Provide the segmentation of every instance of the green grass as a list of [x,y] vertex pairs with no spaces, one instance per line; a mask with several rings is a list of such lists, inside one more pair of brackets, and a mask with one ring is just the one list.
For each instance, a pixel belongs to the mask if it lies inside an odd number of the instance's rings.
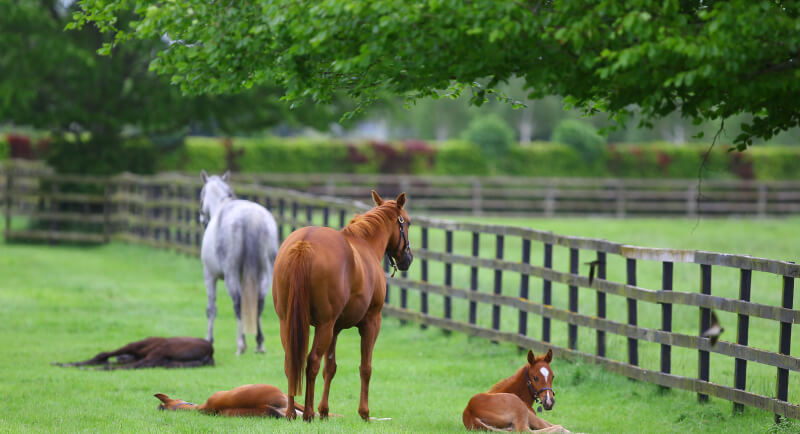
[[[375,350],[370,406],[373,417],[392,417],[392,421],[364,424],[357,415],[359,340],[355,329],[343,332],[337,347],[338,372],[331,388],[331,410],[345,417],[310,424],[262,419],[231,419],[191,413],[157,412],[156,392],[200,403],[213,392],[256,381],[286,387],[275,311],[268,303],[264,315],[267,355],[252,354],[253,338],[245,355],[236,358],[231,302],[220,283],[215,345],[217,366],[185,370],[95,371],[53,367],[49,362],[80,360],[131,341],[150,336],[203,336],[205,328],[205,294],[199,260],[143,247],[116,243],[100,247],[53,247],[10,244],[0,246],[0,349],[0,393],[4,398],[4,411],[0,413],[0,432],[217,432],[221,431],[342,432],[462,432],[461,413],[469,398],[510,374],[523,363],[524,355],[508,344],[493,345],[484,340],[408,325],[386,318]],[[557,406],[543,417],[577,432],[730,432],[799,431],[797,421],[774,428],[771,414],[749,408],[740,416],[731,415],[731,403],[712,398],[710,404],[698,405],[694,394],[678,390],[660,394],[656,386],[632,381],[592,366],[555,360]],[[731,251],[790,259],[799,249],[790,239],[798,220],[705,222],[692,235],[690,222],[590,220],[555,221],[537,220],[526,222],[536,227],[577,235],[596,236],[645,245]],[[764,394],[774,392],[774,368],[758,373],[749,366],[751,377],[766,384]],[[515,329],[516,312],[503,310],[504,328]],[[594,334],[581,333],[580,349],[591,352]],[[481,272],[482,290],[491,291],[491,272]],[[566,334],[566,326],[553,325],[555,343]],[[514,279],[507,272],[504,291],[515,292]],[[486,240],[481,254],[493,256],[493,241]],[[581,293],[581,309],[589,309],[590,292]],[[459,283],[469,276],[457,266],[455,277]],[[797,403],[796,372],[789,390]],[[457,237],[457,249],[467,248],[469,239]],[[536,337],[538,318],[531,316],[531,334]],[[540,297],[540,284],[532,280],[533,296]],[[684,357],[696,365],[696,352],[687,351]],[[489,308],[480,309],[481,321],[487,322]],[[432,270],[431,280],[441,279],[441,271]],[[554,284],[554,295],[566,292]],[[712,378],[718,370],[712,356]],[[779,288],[761,289],[779,293]],[[443,244],[431,244],[441,251]],[[696,308],[690,317],[696,322]],[[317,386],[321,393],[321,374]]]

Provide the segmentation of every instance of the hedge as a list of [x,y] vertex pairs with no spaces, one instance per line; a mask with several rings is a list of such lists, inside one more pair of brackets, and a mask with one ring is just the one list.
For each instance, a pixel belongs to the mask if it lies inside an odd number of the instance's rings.
[[[492,160],[483,155],[477,145],[462,140],[448,141],[434,146],[421,141],[390,142],[362,142],[356,143],[320,138],[240,138],[228,139],[191,137],[178,150],[159,157],[156,169],[198,172],[202,169],[218,174],[228,168],[243,172],[280,173],[393,173],[459,175],[505,175],[547,177],[697,178],[708,144],[675,145],[670,143],[610,144],[594,159],[587,161],[573,148],[559,143],[537,142],[524,146],[514,145],[501,159]],[[742,153],[728,151],[729,146],[721,144],[714,147],[704,167],[703,177],[718,179],[800,179],[800,147],[757,145]]]

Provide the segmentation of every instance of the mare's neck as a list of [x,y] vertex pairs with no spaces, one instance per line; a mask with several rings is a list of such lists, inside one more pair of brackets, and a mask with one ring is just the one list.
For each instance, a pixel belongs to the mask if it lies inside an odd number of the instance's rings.
[[[347,240],[357,240],[367,245],[371,254],[380,262],[386,251],[391,232],[390,221],[385,215],[380,214],[373,217],[376,221],[369,228],[365,228],[365,222],[353,222],[341,231]],[[358,218],[365,219],[363,215]],[[355,227],[356,224],[361,227]]]
[[499,382],[489,390],[490,393],[509,393],[517,395],[529,407],[531,407],[533,403],[533,398],[531,395],[526,383],[524,371],[525,367],[522,367],[513,375]]

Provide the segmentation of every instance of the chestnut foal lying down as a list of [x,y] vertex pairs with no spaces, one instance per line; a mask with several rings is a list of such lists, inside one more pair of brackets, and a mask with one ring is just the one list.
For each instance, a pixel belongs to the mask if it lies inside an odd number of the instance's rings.
[[[264,384],[250,384],[237,387],[229,391],[220,391],[213,394],[205,403],[200,405],[180,400],[170,398],[163,394],[154,394],[162,402],[157,409],[161,410],[196,410],[208,414],[228,416],[260,416],[281,418],[286,417],[286,412],[288,405],[288,396],[275,386]],[[297,415],[303,416],[304,407],[295,402],[295,410]]]
[[472,397],[462,415],[462,419],[466,428],[472,430],[543,432],[570,432],[559,425],[554,425],[538,417],[532,407],[534,402],[540,401],[546,410],[551,410],[555,402],[552,388],[553,374],[549,364],[552,360],[552,351],[548,350],[545,356],[535,357],[533,352],[529,350],[526,364],[510,377],[500,381],[491,388],[488,393],[479,393]]
[[[163,367],[170,368],[193,367],[208,365],[214,365],[213,352],[213,347],[211,343],[203,339],[188,337],[174,337],[170,338],[156,337],[150,337],[143,340],[134,342],[113,351],[100,353],[90,359],[81,362],[61,363],[53,363],[59,366],[79,366],[102,365],[102,369],[131,369],[153,367]],[[109,362],[111,357],[116,357],[116,363]]]

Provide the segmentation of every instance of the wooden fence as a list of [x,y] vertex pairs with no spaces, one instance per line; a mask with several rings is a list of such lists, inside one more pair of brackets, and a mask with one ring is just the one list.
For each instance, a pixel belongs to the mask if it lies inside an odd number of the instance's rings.
[[617,217],[636,216],[682,216],[693,218],[699,215],[739,215],[772,216],[800,213],[800,182],[779,181],[704,180],[699,185],[697,180],[550,178],[444,176],[345,174],[239,174],[238,178],[254,184],[293,189],[315,194],[359,200],[364,190],[377,186],[388,193],[415,191],[415,199],[411,210],[453,215],[520,215],[525,216],[596,215]]
[[[388,278],[386,314],[400,319],[541,350],[552,348],[557,357],[598,364],[611,371],[642,381],[695,392],[701,402],[712,396],[732,401],[736,410],[747,405],[799,420],[798,399],[789,400],[789,384],[799,385],[800,358],[790,355],[792,326],[800,323],[800,310],[793,308],[795,278],[800,277],[800,264],[721,253],[636,247],[603,240],[564,236],[527,228],[447,221],[413,215],[411,236],[416,260],[410,272]],[[0,172],[6,240],[31,239],[45,241],[106,242],[114,238],[198,255],[203,228],[197,223],[200,179],[178,175],[97,177],[54,174],[40,168],[16,166]],[[239,197],[259,202],[271,210],[279,224],[279,236],[284,239],[294,228],[312,224],[342,227],[354,213],[369,209],[364,203],[251,184],[233,184]],[[715,346],[698,334],[709,327],[711,310],[736,318],[736,341],[727,341],[732,329]],[[722,275],[727,270],[738,272],[738,297],[712,296],[712,270]],[[748,390],[747,369],[775,369],[774,393]],[[750,319],[760,322],[755,331],[773,327],[777,334],[777,353],[749,343]],[[699,272],[699,292],[674,287],[675,267],[690,267]],[[672,371],[673,350],[697,352],[696,370],[682,374]],[[648,368],[640,358],[640,345],[659,345],[658,368]],[[711,354],[719,365],[734,364],[733,378],[711,381]],[[780,287],[751,290],[756,275],[777,278]],[[581,273],[580,256],[597,262],[596,277],[591,281]],[[675,328],[689,332],[673,331],[673,308],[694,311]],[[481,239],[494,239],[494,256],[481,255]],[[648,288],[636,282],[651,279],[660,273],[661,287]],[[560,343],[553,321],[566,325],[565,343]],[[751,301],[777,298],[760,296],[779,293],[780,302],[773,304]],[[534,298],[532,282],[541,282],[541,299]],[[660,316],[660,327],[646,327],[638,323],[654,322]],[[490,309],[490,314],[478,316],[478,309]],[[718,293],[728,293],[731,289],[717,287]],[[369,198],[367,188],[359,196]],[[410,190],[411,204],[416,192]],[[621,345],[610,344],[621,338]],[[563,300],[566,308],[557,307]]]

